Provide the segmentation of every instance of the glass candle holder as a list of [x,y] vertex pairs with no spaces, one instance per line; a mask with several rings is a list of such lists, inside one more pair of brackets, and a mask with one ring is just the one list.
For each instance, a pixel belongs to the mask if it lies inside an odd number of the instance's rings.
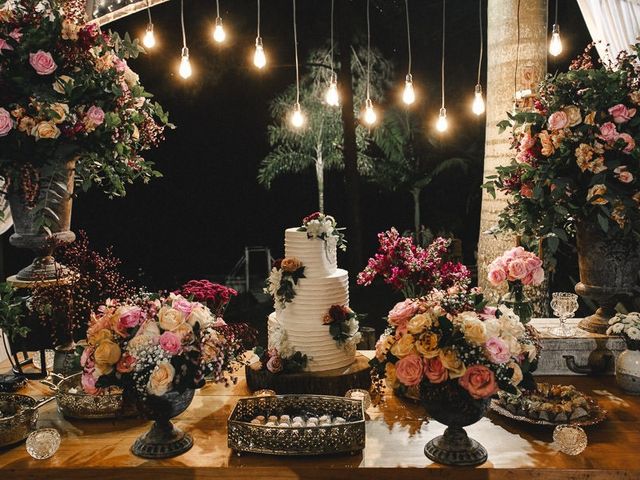
[[370,394],[367,390],[361,389],[351,389],[346,392],[345,397],[350,399],[359,400],[363,401],[363,407],[365,411],[370,407],[372,402]]
[[588,442],[586,433],[581,427],[574,425],[558,425],[554,430],[553,435],[553,439],[560,451],[568,455],[577,455],[583,452],[587,446]]
[[42,460],[52,457],[57,451],[60,445],[61,437],[58,431],[52,428],[43,428],[31,432],[27,438],[26,443],[26,449],[30,456],[35,459]]

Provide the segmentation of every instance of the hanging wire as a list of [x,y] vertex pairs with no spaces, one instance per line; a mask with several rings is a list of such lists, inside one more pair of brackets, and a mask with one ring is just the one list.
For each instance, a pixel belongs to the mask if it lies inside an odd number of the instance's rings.
[[331,0],[331,17],[330,26],[331,24],[330,31],[331,31],[330,36],[331,38],[330,43],[331,41],[330,50],[330,64],[332,75],[334,71],[334,0]]
[[367,28],[367,77],[366,94],[367,100],[370,100],[370,59],[371,55],[370,38],[370,0],[367,0],[367,10],[366,14]]
[[412,58],[411,43],[410,28],[409,5],[409,0],[405,0],[406,20],[407,34],[408,56],[408,75],[411,75],[412,65]]
[[257,37],[260,37],[260,24],[261,18],[260,20],[261,15],[261,11],[260,0],[257,0]]
[[217,18],[220,18],[220,13],[219,0],[216,0],[216,6],[217,14]]
[[442,103],[441,107],[444,108],[445,104],[445,29],[446,23],[445,21],[446,15],[445,11],[446,7],[446,0],[443,0],[442,5],[442,48],[441,71],[441,95]]
[[518,85],[518,71],[519,63],[520,41],[520,0],[518,0],[517,5],[517,13],[516,17],[517,25],[517,33],[516,52],[516,56],[514,74],[514,100],[517,95]]
[[187,48],[186,35],[184,19],[184,0],[181,0],[181,8],[180,6],[181,12],[180,11],[181,17],[181,26],[182,30],[183,48]]
[[149,21],[149,24],[152,24],[151,7],[151,0],[147,0],[147,9]]
[[481,78],[481,71],[483,56],[483,50],[484,46],[483,39],[483,32],[482,9],[482,0],[479,0],[479,18],[480,40],[479,58],[478,65],[477,80],[477,84],[480,84]]
[[554,24],[558,25],[558,0],[556,0],[555,3],[555,19]]
[[300,96],[299,75],[298,47],[297,35],[296,14],[296,0],[292,0],[293,6],[293,21],[294,43],[295,58],[296,80],[296,105],[299,105]]

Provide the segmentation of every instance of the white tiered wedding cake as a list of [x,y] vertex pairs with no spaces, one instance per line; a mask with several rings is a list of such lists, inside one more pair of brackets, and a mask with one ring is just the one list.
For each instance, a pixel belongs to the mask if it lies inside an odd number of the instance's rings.
[[[350,366],[355,361],[356,345],[360,337],[357,320],[349,308],[348,271],[338,268],[336,255],[338,244],[342,239],[332,217],[315,214],[305,219],[303,227],[285,229],[285,258],[272,272],[270,280],[277,310],[271,314],[268,321],[269,348],[277,350],[284,360],[296,352],[307,356],[305,372],[318,372],[338,369]],[[286,276],[295,271],[299,273],[294,280],[287,283]],[[330,326],[336,316],[341,325]],[[336,340],[336,331],[343,334],[342,340]],[[278,285],[285,285],[287,292],[277,289]],[[343,318],[346,313],[350,318]]]

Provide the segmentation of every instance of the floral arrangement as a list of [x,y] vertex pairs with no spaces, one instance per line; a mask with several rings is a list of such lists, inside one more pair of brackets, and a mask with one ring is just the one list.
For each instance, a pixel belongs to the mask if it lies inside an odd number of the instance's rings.
[[191,300],[206,304],[216,316],[222,316],[232,297],[237,296],[238,292],[232,288],[205,280],[191,280],[179,288],[175,293]]
[[386,379],[386,385],[395,390],[405,390],[416,386],[422,392],[446,382],[457,385],[466,391],[474,399],[489,398],[500,390],[517,393],[519,386],[531,385],[532,379],[530,373],[535,366],[538,352],[535,340],[528,329],[511,310],[503,306],[495,310],[484,308],[484,301],[474,292],[467,293],[469,303],[473,302],[474,308],[456,311],[444,309],[441,300],[447,293],[441,292],[418,299],[408,299],[396,305],[389,314],[388,320],[390,327],[381,337],[376,346],[376,353],[371,362],[376,377]]
[[[142,50],[137,40],[131,41],[128,35],[121,39],[116,33],[101,32],[96,24],[84,24],[83,12],[65,11],[61,0],[0,0],[0,157],[0,175],[9,181],[9,190],[21,194],[31,208],[37,206],[41,178],[49,178],[65,169],[65,164],[73,158],[78,159],[75,166],[76,180],[84,190],[96,184],[110,196],[125,195],[125,184],[140,179],[145,182],[159,175],[152,163],[143,159],[140,153],[157,145],[163,138],[165,127],[170,126],[167,115],[159,104],[151,101],[152,95],[143,88],[137,75],[128,66],[127,59],[136,58]],[[46,215],[46,211],[41,204],[39,211]]]
[[307,356],[298,351],[294,352],[289,356],[283,356],[281,352],[275,348],[265,349],[259,346],[254,348],[254,352],[257,356],[259,361],[250,366],[256,370],[265,369],[273,374],[284,373],[295,373],[303,371],[306,367],[308,360]]
[[556,252],[560,241],[567,241],[577,223],[587,222],[608,235],[640,234],[640,166],[639,162],[640,118],[636,111],[640,105],[640,73],[637,68],[639,44],[635,44],[632,53],[622,52],[615,63],[594,67],[588,50],[572,64],[568,72],[550,76],[540,84],[533,111],[518,112],[499,124],[501,130],[510,129],[513,137],[512,147],[514,157],[509,165],[498,167],[497,172],[484,186],[493,194],[498,190],[508,195],[508,205],[500,215],[499,226],[532,238],[542,238],[550,253]]
[[359,331],[359,316],[352,309],[347,306],[341,305],[332,305],[323,317],[323,325],[329,325],[329,332],[334,340],[340,345],[348,349],[355,349],[363,336]]
[[629,345],[635,345],[636,349],[640,349],[640,313],[636,312],[630,312],[632,313],[625,314],[619,313],[609,320],[609,326],[606,332],[609,335],[622,335]]
[[505,282],[519,282],[523,285],[527,286],[532,285],[539,285],[543,282],[544,278],[543,262],[538,256],[531,252],[526,251],[523,247],[519,246],[506,251],[504,254],[492,261],[488,268],[488,279],[492,285],[498,286]]
[[148,395],[161,396],[168,392],[202,387],[206,377],[214,381],[228,383],[233,380],[234,362],[244,350],[242,338],[220,318],[216,318],[204,304],[190,301],[179,295],[172,294],[161,298],[141,297],[122,302],[112,301],[106,302],[92,316],[87,338],[87,346],[81,356],[83,391],[92,394],[99,394],[105,387],[120,386],[134,393],[138,399],[145,399]]
[[401,236],[394,227],[389,230],[378,234],[379,246],[377,253],[369,259],[366,268],[358,274],[357,283],[366,286],[371,285],[375,278],[379,276],[395,290],[401,291],[407,299],[420,297],[434,289],[446,290],[450,288],[464,290],[470,285],[471,277],[469,270],[461,263],[444,260],[451,241],[440,237],[436,238],[431,244],[424,248],[415,244],[412,236]]
[[295,297],[295,287],[298,283],[299,279],[305,278],[304,271],[305,268],[300,260],[294,257],[289,258],[279,259],[274,262],[269,278],[267,280],[264,292],[271,295],[274,298],[276,309],[285,309],[286,303],[290,303]]
[[309,239],[313,238],[317,238],[325,241],[330,238],[336,238],[336,242],[337,247],[344,251],[346,251],[347,242],[343,233],[344,228],[338,228],[336,220],[332,216],[326,215],[320,212],[314,212],[303,219],[302,226],[297,230],[299,231],[306,232]]

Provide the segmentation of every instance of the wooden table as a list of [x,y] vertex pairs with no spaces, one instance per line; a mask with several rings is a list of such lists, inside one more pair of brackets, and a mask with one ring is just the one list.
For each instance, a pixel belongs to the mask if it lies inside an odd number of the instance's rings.
[[[588,429],[589,445],[583,453],[574,457],[558,452],[552,444],[552,429],[516,423],[492,414],[467,429],[469,435],[481,442],[488,450],[489,461],[479,468],[448,468],[434,464],[423,455],[423,447],[428,440],[442,433],[445,427],[434,421],[428,421],[419,405],[389,397],[386,405],[368,408],[366,448],[361,454],[354,456],[291,458],[250,455],[236,456],[227,448],[226,421],[238,398],[249,394],[244,381],[229,389],[210,384],[200,391],[187,411],[174,421],[193,435],[196,444],[190,451],[176,458],[162,461],[149,461],[134,456],[128,451],[135,438],[149,428],[150,422],[135,419],[112,421],[67,421],[58,414],[54,403],[42,408],[38,427],[56,427],[63,435],[59,451],[49,460],[37,461],[28,455],[23,444],[0,451],[0,471],[2,480],[45,479],[118,480],[132,478],[137,480],[210,479],[348,479],[412,479],[478,480],[482,479],[573,480],[599,479],[608,480],[640,480],[640,398],[622,394],[613,377],[592,378],[582,377],[550,377],[543,380],[558,383],[571,383],[596,398],[609,413],[608,421]],[[46,387],[33,382],[22,392],[38,397],[49,394]]]

